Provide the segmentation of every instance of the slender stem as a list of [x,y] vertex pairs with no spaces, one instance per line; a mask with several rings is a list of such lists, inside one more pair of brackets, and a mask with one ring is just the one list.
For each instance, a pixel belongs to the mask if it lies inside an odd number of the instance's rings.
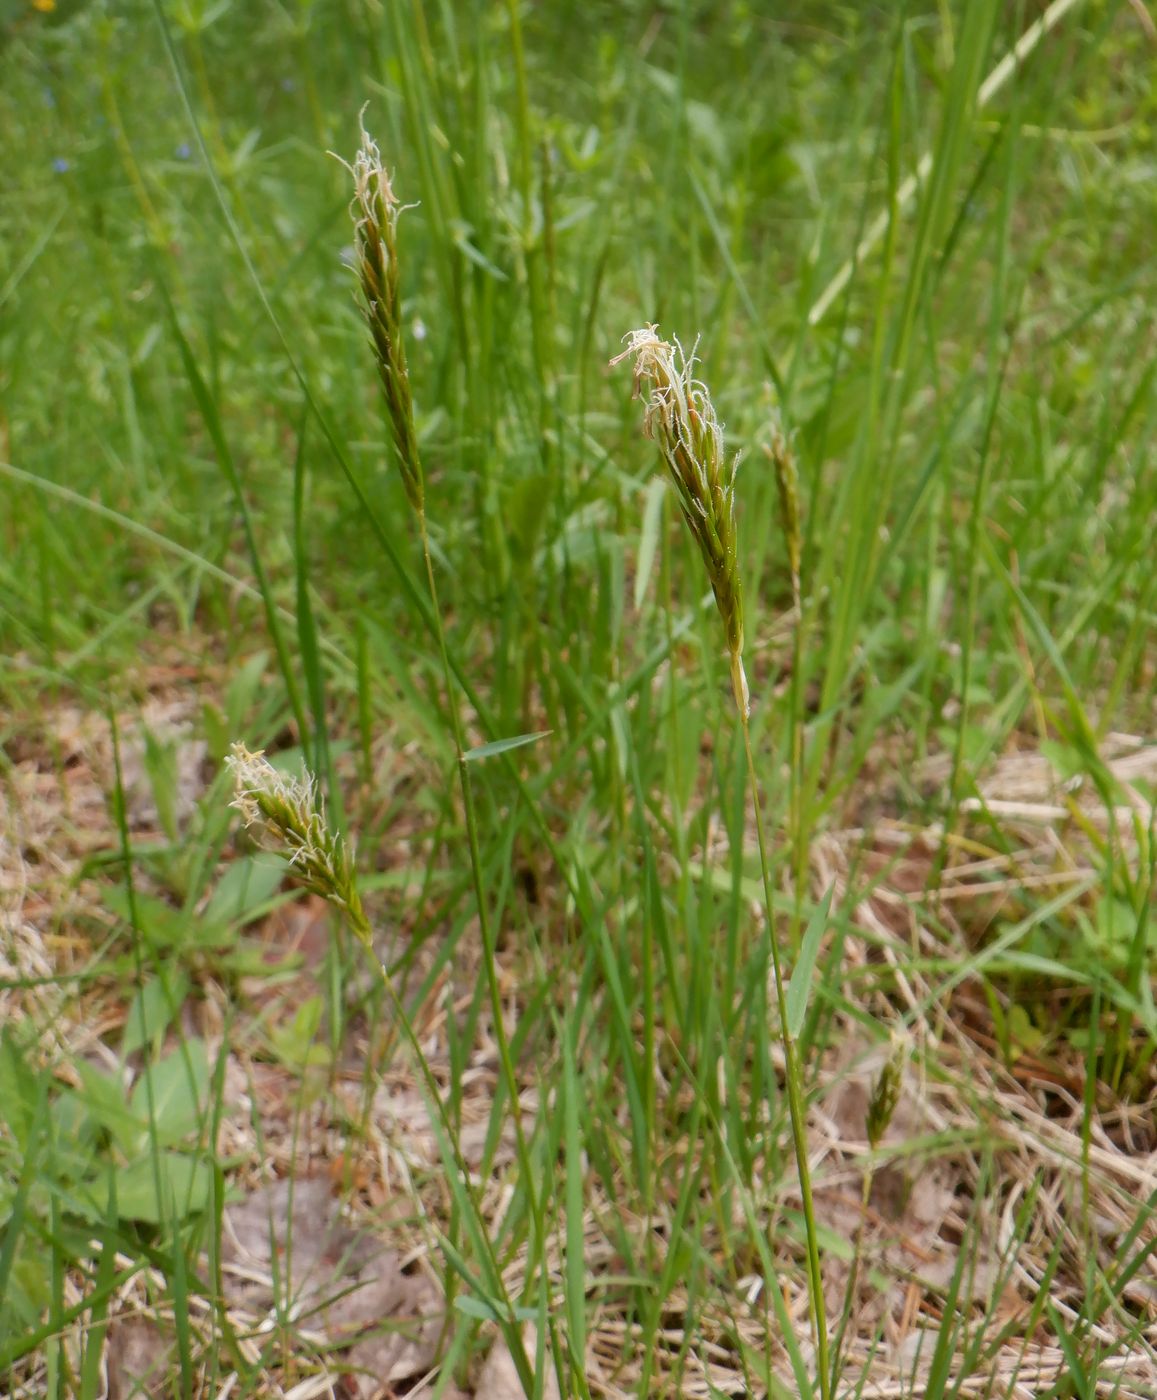
[[795,1044],[788,1025],[785,989],[774,925],[772,893],[759,789],[751,743],[749,719],[742,706],[738,706],[753,800],[766,911],[767,931],[775,980],[792,1133],[805,1223],[811,1312],[816,1335],[819,1382],[822,1400],[830,1400],[831,1376],[829,1366],[827,1325],[817,1233],[807,1152],[806,1129]]
[[473,884],[483,948],[495,1039],[510,1101],[521,1173],[537,1235],[536,1248],[540,1247],[542,1226],[529,1155],[522,1123],[516,1075],[504,1025],[501,995],[497,974],[496,948],[483,889],[477,818],[469,772],[465,755],[464,736],[441,615],[424,508],[420,507],[417,514],[430,598],[441,659],[464,808]]
[[843,1352],[845,1337],[855,1303],[855,1293],[858,1286],[874,1171],[874,1167],[870,1164],[865,1170],[862,1183],[860,1217],[857,1229],[848,1281],[846,1286],[844,1303],[833,1346],[832,1377],[833,1389],[838,1386],[843,1367]]
[[793,854],[793,878],[795,897],[792,918],[792,956],[798,955],[808,852],[804,832],[803,797],[803,681],[802,677],[803,655],[803,615],[798,577],[793,577],[793,605],[795,613],[793,634],[792,669],[790,693],[791,756],[789,805]]
[[[448,705],[463,796],[474,891],[481,930],[496,1042],[512,1109],[520,1171],[536,1233],[535,1250],[541,1249],[542,1224],[521,1117],[515,1072],[502,1017],[501,997],[496,974],[495,948],[483,892],[477,820],[464,749],[464,737],[441,616],[424,509],[419,505],[416,510],[433,616],[446,687]],[[344,892],[350,924],[376,968],[444,1128],[464,1183],[469,1177],[466,1163],[462,1160],[438,1088],[389,970],[373,949],[372,930],[355,886]],[[516,1328],[508,1339],[521,1384],[533,1386],[533,1375],[520,1332]],[[496,1261],[490,1260],[504,1300],[508,1304]]]

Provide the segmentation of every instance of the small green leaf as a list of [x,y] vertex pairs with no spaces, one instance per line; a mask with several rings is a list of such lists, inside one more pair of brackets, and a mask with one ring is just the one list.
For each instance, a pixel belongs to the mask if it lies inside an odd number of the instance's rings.
[[48,1104],[48,1119],[51,1124],[51,1150],[45,1165],[55,1183],[78,1182],[88,1176],[96,1154],[96,1138],[100,1129],[79,1096],[66,1089]]
[[453,1301],[455,1309],[464,1315],[476,1320],[490,1322],[499,1322],[503,1320],[505,1310],[494,1306],[487,1300],[470,1295],[456,1294]]
[[165,1033],[182,1006],[190,990],[189,977],[171,964],[161,965],[156,976],[149,977],[134,995],[126,1015],[121,1044],[121,1055],[127,1056],[144,1047],[159,1048]]
[[204,1042],[199,1039],[191,1039],[158,1063],[147,1067],[133,1088],[130,1104],[133,1112],[146,1131],[152,1131],[160,1145],[171,1145],[199,1130],[202,1104],[206,1096],[209,1078],[209,1067]]
[[463,762],[475,762],[537,742],[551,734],[553,730],[544,730],[493,741],[474,748],[463,754]]
[[186,912],[176,908],[159,897],[136,892],[132,900],[125,886],[110,886],[102,892],[102,899],[107,908],[127,924],[134,925],[144,939],[154,947],[182,947],[187,940],[190,919]]
[[1035,1026],[1027,1010],[1019,1004],[1013,1004],[1009,1009],[1007,1020],[1008,1058],[1013,1062],[1026,1051],[1033,1052],[1040,1049],[1046,1038],[1043,1032]]
[[161,898],[137,892],[131,901],[125,886],[112,886],[103,891],[102,898],[106,906],[127,924],[133,927],[152,949],[185,952],[194,949],[228,947],[234,940],[234,930],[224,924],[196,915],[190,910],[176,908]]
[[1072,746],[1050,739],[1045,739],[1039,742],[1039,750],[1048,760],[1053,770],[1063,784],[1083,777],[1088,769],[1080,752]]
[[81,1059],[77,1059],[74,1067],[82,1085],[75,1095],[91,1122],[106,1130],[127,1153],[135,1149],[140,1139],[142,1124],[128,1106],[124,1089],[116,1077],[107,1075]]
[[178,839],[178,823],[177,814],[180,803],[180,782],[177,747],[173,742],[166,743],[146,729],[144,733],[144,767],[149,780],[161,827],[172,842]]
[[32,1061],[17,1042],[9,1027],[4,1027],[0,1037],[0,1123],[5,1126],[22,1151],[26,1150],[35,1121],[38,1101],[38,1074],[32,1067]]
[[284,1065],[301,1071],[311,1066],[328,1065],[332,1054],[326,1043],[318,1038],[322,1025],[325,1004],[320,996],[313,996],[302,1002],[290,1023],[274,1028],[270,1034],[271,1047]]
[[[172,1218],[183,1219],[207,1209],[211,1195],[212,1172],[208,1164],[198,1157],[166,1150],[155,1164],[151,1152],[140,1157],[117,1175],[117,1209],[123,1219],[158,1225]],[[107,1181],[103,1174],[81,1189],[80,1198],[94,1220],[104,1220],[107,1212]],[[159,1174],[160,1199],[157,1188]]]
[[0,1334],[7,1339],[20,1332],[33,1330],[40,1322],[51,1301],[51,1272],[45,1268],[44,1258],[39,1243],[25,1232],[19,1240],[0,1306]]
[[821,938],[826,930],[834,889],[833,885],[815,910],[804,934],[798,958],[792,972],[786,995],[788,1030],[793,1039],[799,1036],[804,1023],[813,972]]
[[475,1320],[499,1323],[514,1321],[519,1322],[534,1322],[538,1320],[538,1310],[530,1307],[511,1305],[509,1309],[501,1305],[480,1297],[468,1294],[457,1294],[454,1299],[454,1306],[457,1311]]
[[273,861],[265,854],[238,859],[228,867],[200,917],[207,923],[219,925],[249,923],[279,890],[285,875],[285,865],[279,861]]
[[1095,926],[1099,950],[1108,955],[1122,955],[1129,945],[1137,926],[1137,914],[1125,900],[1106,895],[1098,899],[1095,912]]

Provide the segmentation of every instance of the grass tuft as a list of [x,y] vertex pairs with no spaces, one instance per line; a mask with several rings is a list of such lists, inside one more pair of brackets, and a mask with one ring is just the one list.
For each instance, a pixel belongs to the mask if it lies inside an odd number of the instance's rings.
[[[7,137],[0,217],[0,1392],[24,1400],[157,1393],[267,1397],[389,1390],[422,1399],[848,1396],[1157,1395],[1156,661],[1153,40],[1143,6],[948,0],[926,8],[806,5],[787,24],[760,5],[170,4],[0,4],[0,127]],[[623,383],[598,371],[623,341],[653,459],[645,461]],[[700,330],[686,351],[657,325]]]

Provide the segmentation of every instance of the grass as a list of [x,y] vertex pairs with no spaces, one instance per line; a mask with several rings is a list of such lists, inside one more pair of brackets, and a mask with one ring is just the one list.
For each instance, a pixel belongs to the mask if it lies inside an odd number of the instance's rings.
[[[741,5],[177,5],[14,7],[0,15],[0,116],[10,139],[0,223],[0,764],[4,785],[0,1002],[0,1387],[15,1395],[310,1393],[469,1395],[1147,1395],[1157,1374],[1153,975],[1155,603],[1152,32],[1137,4],[810,6],[789,20]],[[627,328],[650,323],[696,350],[732,451],[749,732],[710,584],[612,359]],[[352,928],[237,827],[225,759],[236,740],[319,782],[335,849],[355,850],[361,916]],[[357,304],[348,172],[363,102],[397,197],[398,307],[413,406],[392,419]],[[786,446],[798,465],[799,543],[784,521]],[[808,1317],[818,1303],[831,1324],[831,1365],[822,1366]]]

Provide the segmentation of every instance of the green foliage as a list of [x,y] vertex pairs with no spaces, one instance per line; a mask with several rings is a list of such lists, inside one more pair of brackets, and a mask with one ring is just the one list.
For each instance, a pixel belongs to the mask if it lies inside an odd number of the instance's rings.
[[[88,1257],[91,1227],[107,1221],[168,1232],[205,1212],[212,1196],[212,1167],[199,1146],[207,1106],[210,1068],[202,1041],[187,1039],[161,1059],[147,1064],[127,1092],[120,1075],[109,1075],[78,1059],[76,1088],[64,1086],[30,1062],[29,1047],[6,1029],[0,1037],[0,1166],[0,1207],[4,1244],[0,1254],[0,1281],[6,1281],[0,1313],[0,1355],[35,1328],[51,1297],[51,1275],[45,1270],[45,1253],[83,1261]],[[171,1248],[185,1247],[172,1237]]]

